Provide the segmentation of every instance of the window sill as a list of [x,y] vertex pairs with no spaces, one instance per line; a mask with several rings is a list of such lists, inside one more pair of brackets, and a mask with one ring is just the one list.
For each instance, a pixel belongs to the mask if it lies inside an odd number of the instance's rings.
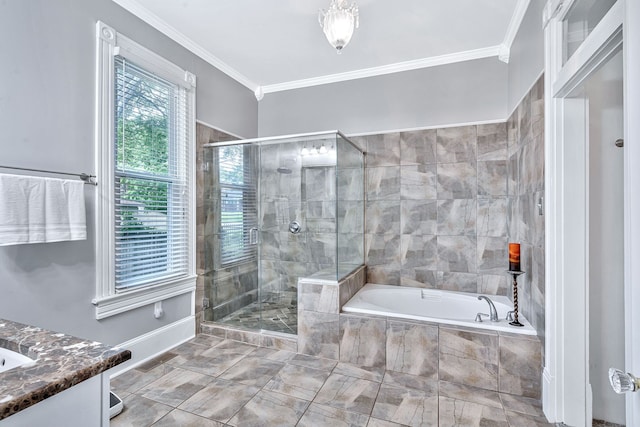
[[96,319],[100,320],[109,317],[163,300],[195,291],[196,285],[196,276],[194,275],[149,287],[120,294],[116,294],[95,299],[91,302],[96,306]]

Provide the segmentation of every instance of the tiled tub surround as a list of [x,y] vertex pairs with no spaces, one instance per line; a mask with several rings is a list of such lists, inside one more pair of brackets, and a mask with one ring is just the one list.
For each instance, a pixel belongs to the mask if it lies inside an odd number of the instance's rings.
[[327,358],[371,368],[385,368],[391,377],[404,378],[405,374],[416,376],[412,381],[421,383],[421,387],[427,387],[439,379],[477,388],[539,399],[541,395],[542,349],[538,336],[526,335],[449,326],[435,323],[405,320],[382,316],[341,313],[340,309],[361,287],[366,274],[363,268],[350,277],[350,284],[341,289],[332,284],[301,282],[299,292],[299,314],[298,353]]
[[340,308],[364,286],[366,277],[366,266],[361,266],[339,282],[308,278],[300,280],[298,286],[298,344],[297,349],[299,353],[334,359],[339,359],[339,328]]
[[[523,326],[519,327],[510,325],[506,314],[514,308],[510,299],[504,296],[492,296],[491,300],[496,310],[498,317],[498,321],[491,321],[488,313],[489,309],[487,301],[479,299],[477,294],[402,286],[367,284],[352,298],[342,308],[342,312],[369,315],[375,315],[401,319],[414,320],[475,329],[513,333],[523,335],[536,335],[535,330],[523,315],[519,315],[519,320]],[[483,321],[477,322],[476,315],[484,312]]]
[[35,327],[0,319],[0,346],[25,355],[35,360],[35,364],[18,367],[0,374],[0,420],[13,415],[41,401],[64,391],[80,383],[130,359],[131,355],[130,351],[112,347]]
[[414,381],[421,381],[425,386],[438,380],[494,391],[539,399],[541,395],[541,346],[537,337],[531,336],[442,325],[374,316],[343,314],[339,315],[338,360],[372,368],[383,367],[400,378],[407,374],[418,376]]

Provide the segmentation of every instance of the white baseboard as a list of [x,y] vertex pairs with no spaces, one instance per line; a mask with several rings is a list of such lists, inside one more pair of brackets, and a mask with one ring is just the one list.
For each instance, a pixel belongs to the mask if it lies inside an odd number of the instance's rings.
[[554,378],[546,367],[543,370],[542,399],[543,412],[549,422],[559,422],[557,411],[557,399]]
[[118,345],[121,348],[130,350],[132,354],[132,358],[128,361],[113,368],[109,372],[111,379],[150,360],[167,351],[195,337],[195,316],[190,316],[137,337]]

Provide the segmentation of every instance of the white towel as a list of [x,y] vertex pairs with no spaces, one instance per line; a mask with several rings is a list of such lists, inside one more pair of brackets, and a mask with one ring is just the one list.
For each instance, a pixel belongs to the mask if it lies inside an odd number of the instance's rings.
[[84,195],[84,182],[80,181],[6,174],[0,174],[0,246],[33,243],[51,242],[86,239],[86,215]]

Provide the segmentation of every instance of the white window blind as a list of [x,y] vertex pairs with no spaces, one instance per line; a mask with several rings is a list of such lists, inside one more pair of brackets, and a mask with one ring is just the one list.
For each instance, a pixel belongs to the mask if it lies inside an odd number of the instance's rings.
[[256,180],[252,165],[252,147],[247,145],[221,146],[218,153],[218,165],[220,188],[220,265],[225,267],[255,258],[256,254],[257,231]]
[[115,146],[114,161],[115,219],[115,292],[123,292],[155,284],[160,280],[168,280],[188,275],[189,239],[189,195],[188,144],[190,140],[188,120],[190,115],[186,89],[151,73],[120,56],[115,57]]

